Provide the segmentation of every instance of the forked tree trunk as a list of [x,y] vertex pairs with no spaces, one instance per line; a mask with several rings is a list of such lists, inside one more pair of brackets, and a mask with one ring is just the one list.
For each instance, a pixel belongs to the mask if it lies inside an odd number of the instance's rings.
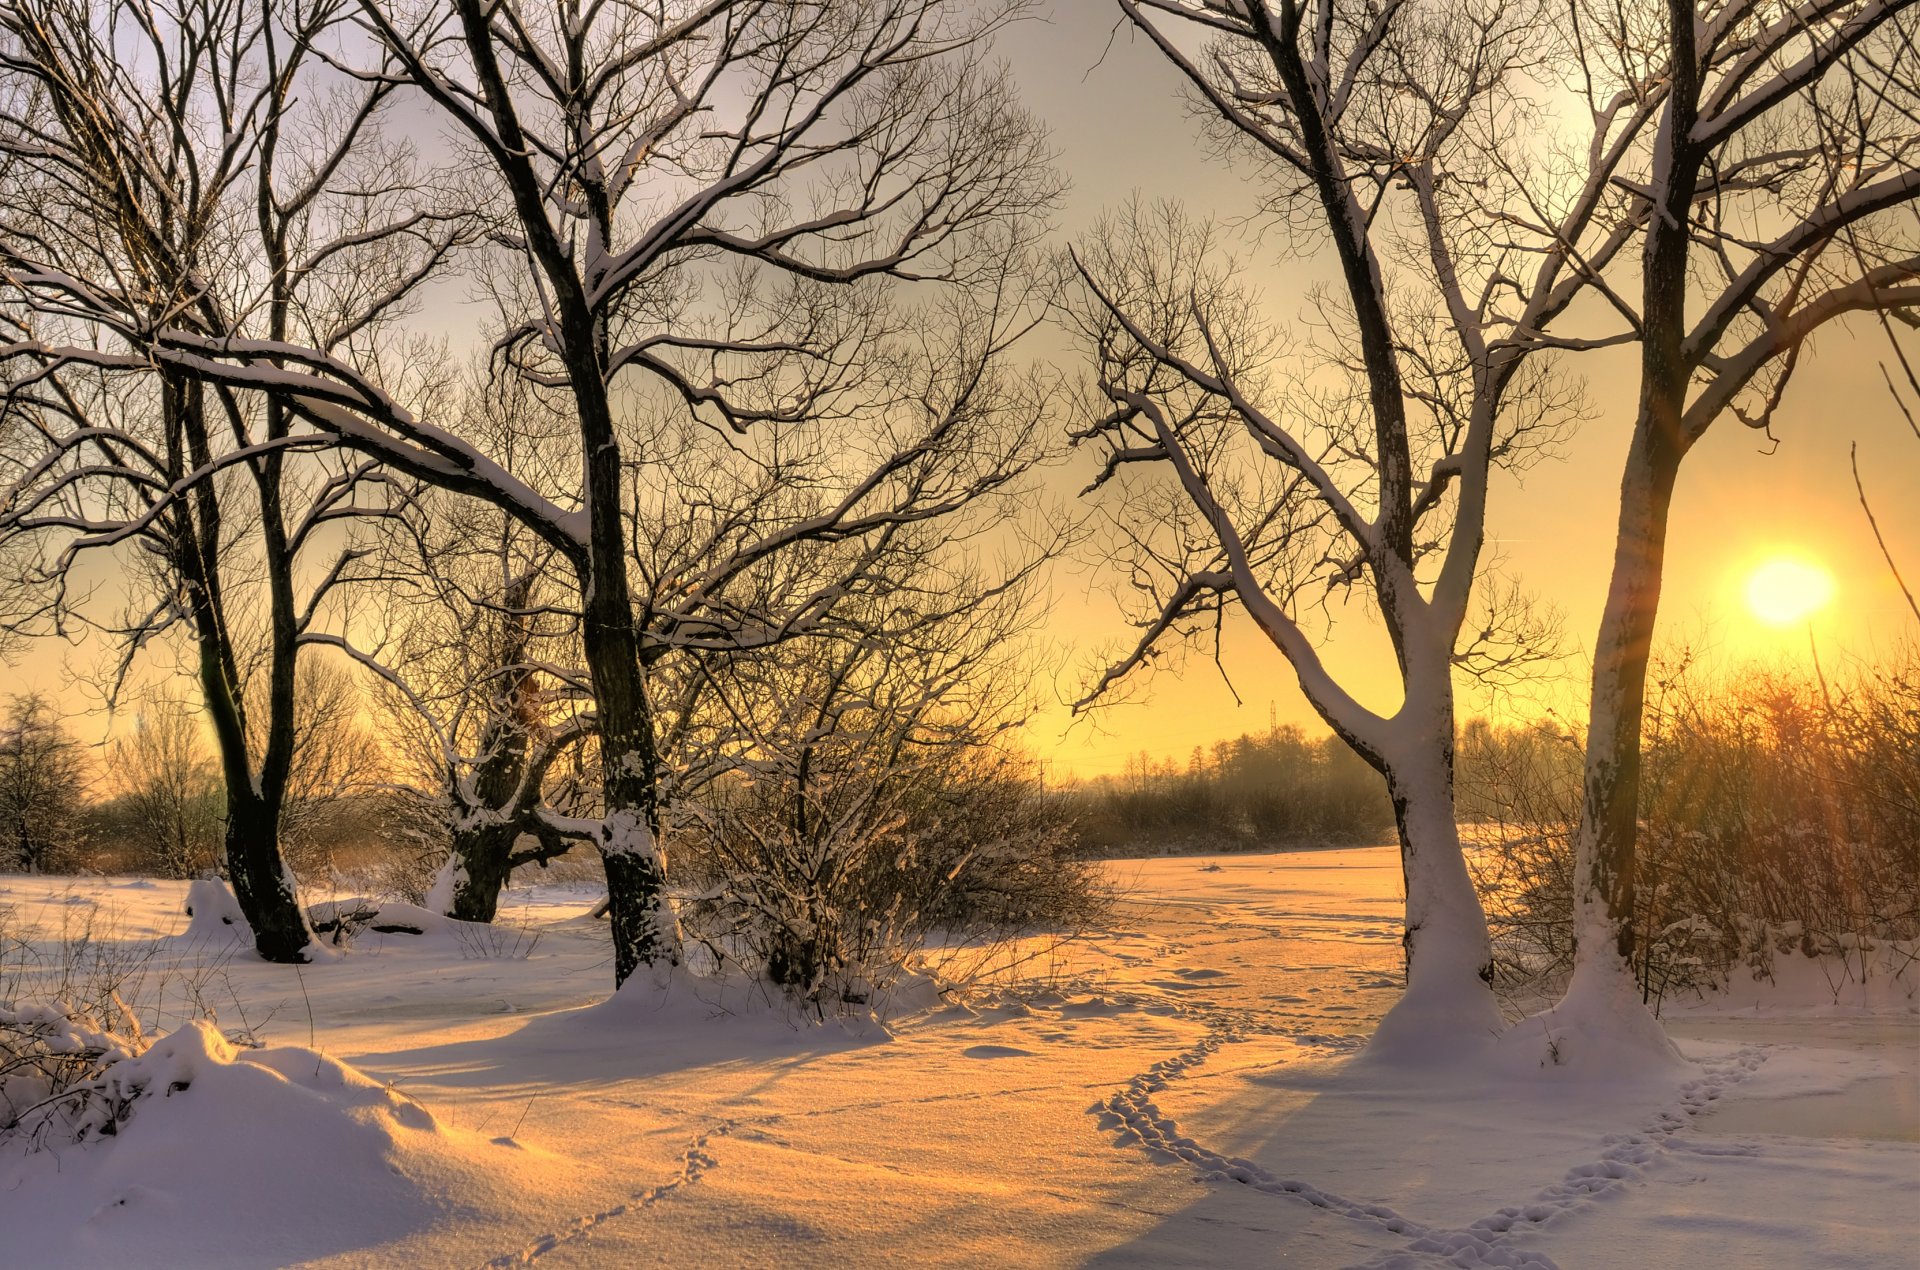
[[[203,700],[220,753],[226,798],[225,861],[239,907],[255,933],[256,949],[266,961],[303,963],[311,937],[278,845],[284,778],[256,781],[239,684],[238,657],[224,608],[220,562],[221,511],[211,483],[201,481],[176,511],[173,526],[174,565],[181,573],[197,648]],[[163,383],[172,465],[207,466],[209,453],[202,386],[170,377]],[[273,724],[288,734],[276,739],[282,750],[291,752],[291,702]]]

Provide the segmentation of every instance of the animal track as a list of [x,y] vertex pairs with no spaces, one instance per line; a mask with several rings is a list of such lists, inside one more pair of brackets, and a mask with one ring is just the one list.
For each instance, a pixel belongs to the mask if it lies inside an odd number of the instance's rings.
[[1439,1262],[1465,1268],[1500,1267],[1557,1270],[1556,1263],[1542,1251],[1511,1246],[1513,1238],[1545,1228],[1558,1219],[1643,1178],[1647,1167],[1664,1154],[1747,1155],[1759,1149],[1748,1144],[1699,1144],[1683,1137],[1694,1117],[1751,1075],[1767,1057],[1766,1047],[1753,1046],[1706,1065],[1702,1075],[1679,1086],[1677,1100],[1656,1112],[1638,1132],[1604,1136],[1600,1158],[1574,1166],[1524,1204],[1506,1206],[1462,1229],[1431,1228],[1384,1205],[1364,1203],[1329,1193],[1303,1181],[1279,1178],[1253,1161],[1222,1155],[1194,1141],[1154,1104],[1153,1096],[1206,1061],[1222,1045],[1244,1038],[1245,1030],[1280,1033],[1280,1029],[1221,1018],[1201,1041],[1133,1078],[1125,1087],[1088,1109],[1102,1130],[1113,1132],[1115,1146],[1137,1145],[1156,1162],[1190,1164],[1202,1182],[1233,1182],[1267,1194],[1288,1196],[1402,1237],[1409,1243],[1366,1262],[1361,1270],[1400,1270]]

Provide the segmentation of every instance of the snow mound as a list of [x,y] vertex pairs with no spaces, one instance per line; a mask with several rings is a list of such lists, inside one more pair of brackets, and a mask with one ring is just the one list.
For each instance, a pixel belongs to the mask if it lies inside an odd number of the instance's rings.
[[456,1214],[491,1211],[505,1202],[533,1164],[524,1148],[505,1148],[441,1125],[424,1106],[329,1057],[298,1047],[237,1051],[210,1024],[197,1021],[158,1040],[146,1053],[111,1064],[97,1085],[118,1112],[110,1125],[63,1149],[37,1149],[17,1141],[0,1160],[0,1226],[7,1230],[12,1264],[274,1265],[379,1245]]
[[1561,1001],[1551,1009],[1519,1021],[1499,1039],[1493,1067],[1518,1079],[1540,1070],[1566,1069],[1587,1080],[1662,1078],[1687,1070],[1690,1065],[1640,998],[1632,977],[1622,970],[1602,965],[1588,965],[1577,968]]
[[181,937],[187,941],[216,943],[239,942],[253,943],[253,934],[236,898],[225,882],[215,879],[198,879],[189,883],[184,907],[189,923]]

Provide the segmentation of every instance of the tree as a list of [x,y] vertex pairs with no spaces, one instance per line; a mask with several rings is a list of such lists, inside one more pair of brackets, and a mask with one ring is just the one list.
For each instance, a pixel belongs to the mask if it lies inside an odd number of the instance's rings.
[[411,769],[402,793],[425,838],[445,850],[446,912],[461,921],[492,922],[501,892],[515,869],[560,856],[593,836],[542,814],[553,799],[549,775],[555,763],[577,752],[592,735],[592,712],[579,709],[592,695],[576,676],[554,669],[577,661],[570,617],[547,603],[553,552],[526,541],[516,525],[478,501],[429,496],[388,570],[405,582],[386,595],[381,617],[386,636],[369,651],[341,642],[377,679],[386,716],[394,721],[400,755]]
[[87,764],[81,746],[62,728],[49,703],[36,693],[10,697],[6,722],[0,729],[0,845],[17,868],[36,874],[69,859],[83,841],[84,800],[88,784]]
[[[336,74],[319,50],[337,36],[349,11],[336,0],[291,0],[261,7],[192,0],[164,11],[128,0],[99,5],[60,0],[0,4],[0,91],[6,93],[0,267],[10,301],[7,412],[22,423],[0,512],[0,535],[38,540],[47,606],[30,615],[63,625],[77,615],[69,574],[77,560],[132,544],[159,570],[152,606],[106,629],[124,643],[123,676],[135,653],[178,624],[187,627],[198,653],[197,676],[220,755],[227,796],[225,865],[263,957],[298,963],[310,938],[280,851],[281,819],[295,767],[299,645],[362,556],[334,532],[358,515],[379,514],[384,474],[364,459],[302,459],[315,448],[285,403],[271,395],[204,381],[180,363],[159,363],[141,351],[154,329],[178,329],[211,344],[299,339],[361,368],[376,362],[386,324],[465,232],[458,220],[426,207],[406,154],[377,140],[376,122],[394,87]],[[316,576],[301,567],[329,547],[339,552]]]
[[[1212,141],[1260,179],[1264,207],[1297,250],[1327,244],[1338,282],[1310,297],[1317,342],[1297,341],[1268,324],[1207,229],[1175,209],[1129,207],[1074,254],[1083,292],[1069,310],[1095,362],[1091,421],[1078,435],[1105,458],[1091,488],[1116,490],[1112,523],[1142,605],[1134,648],[1102,675],[1083,705],[1147,665],[1163,645],[1216,629],[1226,605],[1239,604],[1291,666],[1307,699],[1335,733],[1386,778],[1395,811],[1406,883],[1407,992],[1376,1034],[1375,1053],[1427,1053],[1435,1043],[1473,1044],[1499,1031],[1486,926],[1461,850],[1452,801],[1455,669],[1509,665],[1515,634],[1493,618],[1467,621],[1477,602],[1493,615],[1512,608],[1480,586],[1485,514],[1493,474],[1537,459],[1580,416],[1580,394],[1555,372],[1555,355],[1585,342],[1548,334],[1626,240],[1597,243],[1585,260],[1515,242],[1505,223],[1517,210],[1538,211],[1566,242],[1605,236],[1615,211],[1604,145],[1556,175],[1573,193],[1537,207],[1523,169],[1503,166],[1500,153],[1521,143],[1540,107],[1529,97],[1554,48],[1549,8],[1521,3],[1339,5],[1333,0],[1118,0],[1123,18],[1185,77]],[[1401,700],[1391,712],[1368,709],[1321,661],[1316,614],[1350,596],[1380,619],[1398,672]],[[1628,125],[1652,112],[1651,103],[1625,99],[1611,108]]]
[[[309,430],[274,438],[290,448],[322,436],[416,479],[491,501],[553,547],[577,581],[581,642],[595,697],[604,809],[595,837],[609,873],[617,982],[644,966],[678,963],[658,838],[661,777],[643,645],[628,574],[633,539],[620,402],[663,398],[722,433],[841,417],[850,409],[902,415],[915,433],[896,449],[872,447],[870,468],[819,515],[784,527],[719,566],[723,586],[791,543],[845,540],[920,520],[999,488],[1028,465],[996,447],[944,463],[931,485],[923,469],[1007,409],[998,367],[1026,320],[1019,314],[1025,251],[1056,191],[1040,134],[979,50],[1016,9],[934,0],[713,3],[670,13],[642,3],[536,6],[468,1],[404,7],[364,0],[358,17],[377,44],[373,63],[353,72],[372,91],[416,89],[471,142],[500,267],[492,270],[507,327],[494,344],[495,364],[566,401],[577,474],[550,492],[402,404],[394,384],[317,335],[218,331],[128,306],[125,297],[16,250],[15,281],[37,304],[77,310],[126,352],[60,349],[61,358],[152,367],[227,391],[264,393]],[[912,323],[889,300],[892,281],[940,288]],[[789,633],[756,617],[720,629],[747,628],[749,643]],[[903,488],[942,502],[886,503]],[[832,607],[822,595],[794,618]]]
[[176,702],[156,701],[138,715],[132,736],[113,745],[112,780],[126,831],[151,867],[167,878],[191,878],[214,865],[220,843],[223,796],[218,766],[208,753],[199,723],[188,708]]
[[[1920,194],[1920,136],[1913,129],[1920,61],[1911,6],[1870,0],[1778,8],[1743,3],[1643,5],[1621,2],[1572,9],[1578,66],[1589,102],[1652,89],[1660,107],[1642,135],[1624,149],[1611,181],[1633,195],[1636,256],[1621,256],[1620,266],[1637,271],[1638,303],[1627,284],[1606,288],[1640,357],[1639,396],[1623,475],[1615,559],[1596,644],[1582,811],[1575,841],[1575,973],[1560,1015],[1615,1030],[1633,1025],[1649,1047],[1665,1048],[1664,1036],[1631,1001],[1642,721],[1669,519],[1682,461],[1715,423],[1730,413],[1751,428],[1769,430],[1808,343],[1819,330],[1850,315],[1920,306],[1920,256],[1911,211]],[[1586,239],[1572,239],[1560,249],[1578,256]]]

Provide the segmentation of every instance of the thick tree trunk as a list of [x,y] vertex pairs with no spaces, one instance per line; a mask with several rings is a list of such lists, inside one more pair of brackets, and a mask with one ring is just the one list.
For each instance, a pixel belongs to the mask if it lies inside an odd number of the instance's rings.
[[451,850],[458,863],[448,915],[462,921],[490,923],[496,919],[499,896],[512,873],[511,852],[518,835],[517,826],[496,824],[473,829],[454,831]]
[[583,644],[593,683],[600,749],[604,810],[599,846],[607,876],[616,988],[642,966],[678,966],[681,955],[677,927],[666,892],[665,858],[658,844],[658,754],[626,572],[624,520],[620,512],[618,451],[608,428],[606,445],[590,451],[588,473],[591,508],[590,561],[583,616]]
[[309,960],[306,949],[311,937],[278,848],[278,807],[243,790],[237,793],[229,788],[225,850],[228,874],[239,906],[252,928],[258,953],[267,961],[298,965]]
[[1490,1043],[1504,1027],[1491,987],[1492,963],[1488,926],[1462,850],[1454,809],[1451,742],[1395,758],[1387,775],[1398,831],[1406,899],[1404,942],[1407,970],[1407,991],[1382,1022],[1368,1048],[1369,1057],[1402,1057],[1423,1062],[1439,1052]]

